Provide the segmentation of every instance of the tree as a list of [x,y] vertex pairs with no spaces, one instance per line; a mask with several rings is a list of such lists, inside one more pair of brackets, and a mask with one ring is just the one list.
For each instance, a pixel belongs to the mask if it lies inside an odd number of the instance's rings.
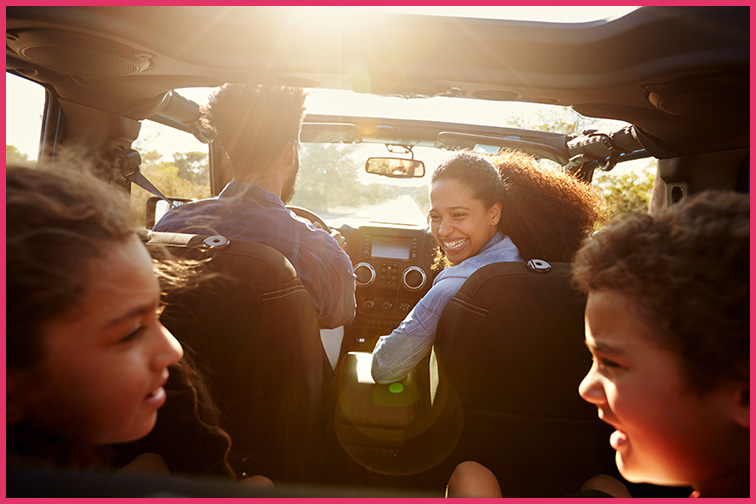
[[159,162],[159,161],[162,156],[159,152],[155,150],[151,150],[147,151],[140,150],[140,155],[142,163],[142,166],[147,165],[153,165]]
[[[609,218],[612,219],[624,213],[643,212],[648,211],[656,168],[655,160],[651,159],[643,166],[636,168],[631,172],[624,171],[618,166],[616,171],[624,173],[610,173],[595,172],[593,184],[606,201]],[[512,116],[507,123],[523,129],[557,132],[568,135],[575,135],[588,128],[601,128],[592,118],[584,117],[571,110],[566,109],[540,110],[533,114]]]
[[569,110],[561,109],[547,110],[539,109],[533,113],[526,115],[521,114],[513,115],[507,120],[507,125],[522,129],[543,131],[573,135],[578,131],[580,121],[580,117],[576,112]]
[[27,165],[31,163],[31,162],[27,154],[26,154],[21,151],[15,146],[6,144],[6,164],[20,164]]
[[[185,178],[179,175],[180,168],[171,162],[160,162],[159,160],[162,156],[155,151],[148,151],[141,154],[143,160],[140,170],[145,177],[167,197],[177,197],[197,199],[210,198],[209,183],[202,184]],[[139,222],[144,222],[147,199],[153,195],[140,187],[132,184],[131,191],[131,206],[132,216]]]
[[[394,199],[406,194],[412,194],[415,188],[394,186],[383,184],[365,184],[360,181],[359,174],[365,157],[354,158],[355,146],[335,144],[314,143],[301,146],[300,159],[301,166],[296,191],[291,204],[308,208],[316,212],[326,213],[338,207],[358,207],[375,204]],[[364,156],[364,151],[356,149],[360,156]]]
[[615,174],[607,173],[597,177],[593,185],[606,201],[609,218],[613,219],[622,214],[638,212],[648,212],[655,172],[647,167],[647,168],[621,174]]
[[178,152],[173,154],[173,164],[178,167],[178,176],[183,178],[200,184],[205,183],[209,180],[209,165],[207,152],[194,151],[182,153]]
[[341,145],[315,143],[302,145],[300,153],[300,171],[297,184],[297,188],[292,204],[305,207],[317,212],[326,212],[329,207],[352,205],[358,201],[361,185],[357,179],[357,172],[359,165],[350,157],[346,147]]

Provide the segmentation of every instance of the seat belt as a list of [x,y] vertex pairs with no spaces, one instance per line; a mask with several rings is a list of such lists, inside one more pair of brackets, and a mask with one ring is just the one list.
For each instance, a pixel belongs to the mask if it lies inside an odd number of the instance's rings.
[[124,179],[141,187],[152,194],[167,202],[171,208],[175,208],[175,204],[161,193],[147,178],[142,175],[140,170],[141,158],[139,152],[133,149],[122,149],[116,150],[114,168],[120,172]]

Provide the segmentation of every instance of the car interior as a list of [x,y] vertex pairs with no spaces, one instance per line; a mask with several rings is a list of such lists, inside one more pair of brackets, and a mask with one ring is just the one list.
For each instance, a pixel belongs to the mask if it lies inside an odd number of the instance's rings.
[[[653,159],[656,170],[650,213],[708,188],[749,193],[750,12],[748,7],[640,7],[618,18],[575,23],[414,14],[330,8],[310,17],[294,7],[10,6],[6,8],[6,72],[43,86],[46,92],[38,160],[54,165],[72,152],[92,160],[102,175],[128,191],[137,185],[157,189],[144,211],[145,243],[152,254],[204,261],[218,277],[200,288],[174,295],[161,321],[188,348],[210,381],[222,411],[222,425],[234,439],[229,459],[237,476],[263,474],[276,481],[276,490],[231,489],[208,476],[200,461],[213,450],[182,441],[181,399],[166,404],[151,435],[177,472],[207,478],[160,486],[160,480],[111,481],[101,475],[69,473],[47,475],[52,485],[42,490],[34,469],[8,468],[8,496],[86,496],[119,496],[152,495],[223,496],[440,496],[456,463],[475,459],[493,470],[506,494],[515,497],[559,497],[574,491],[597,472],[618,476],[606,426],[577,394],[577,386],[591,364],[583,339],[584,298],[569,283],[569,264],[539,260],[489,265],[472,275],[443,312],[432,353],[401,382],[381,386],[370,378],[370,354],[379,336],[391,333],[433,284],[435,243],[426,223],[373,218],[360,221],[323,216],[305,207],[290,207],[297,215],[343,233],[356,278],[356,318],[340,332],[334,351],[327,355],[311,300],[287,258],[267,246],[220,236],[151,232],[150,227],[170,205],[191,201],[183,195],[165,193],[139,171],[145,152],[135,143],[145,122],[154,122],[195,138],[208,150],[210,194],[215,197],[232,178],[231,164],[201,122],[202,106],[181,94],[184,88],[214,88],[228,82],[339,90],[409,102],[443,98],[465,103],[523,103],[567,107],[584,117],[615,121],[619,127],[562,133],[511,125],[308,110],[300,136],[303,146],[380,147],[380,154],[358,159],[365,177],[411,183],[425,192],[433,163],[422,151],[519,149],[590,184],[594,176],[636,159]],[[686,496],[690,491],[634,484],[640,496]]]

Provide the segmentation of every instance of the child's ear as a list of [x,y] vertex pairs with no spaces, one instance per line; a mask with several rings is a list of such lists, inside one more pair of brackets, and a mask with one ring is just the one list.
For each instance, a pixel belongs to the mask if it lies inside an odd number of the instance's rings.
[[732,406],[732,417],[739,426],[748,429],[750,428],[750,387],[749,383],[744,381],[745,382],[739,382],[733,387]]

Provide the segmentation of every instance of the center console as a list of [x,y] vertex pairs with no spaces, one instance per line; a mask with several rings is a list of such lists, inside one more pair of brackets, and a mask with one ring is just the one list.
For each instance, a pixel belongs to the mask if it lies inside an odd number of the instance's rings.
[[430,269],[435,242],[424,227],[388,226],[362,226],[353,232],[349,240],[351,257],[356,277],[357,316],[355,322],[357,333],[355,343],[373,343],[379,335],[390,333],[404,318],[431,286],[433,276]]

